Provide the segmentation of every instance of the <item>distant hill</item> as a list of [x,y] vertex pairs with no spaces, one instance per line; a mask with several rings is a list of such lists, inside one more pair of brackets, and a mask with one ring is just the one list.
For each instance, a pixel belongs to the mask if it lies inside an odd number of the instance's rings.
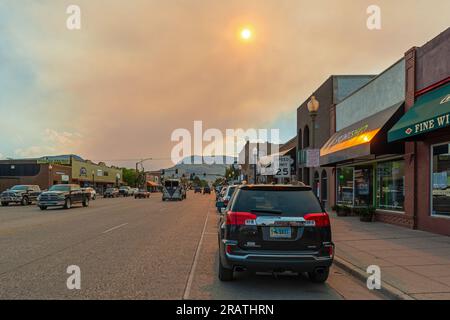
[[[174,166],[169,168],[165,169],[165,177],[182,177],[183,173],[187,178],[192,174],[198,175],[200,179],[205,180],[209,182],[214,182],[218,178],[223,177],[227,168],[237,159],[233,157],[223,156],[207,157],[197,156],[185,157],[181,162]],[[207,164],[213,161],[215,159],[215,163],[211,164]],[[178,168],[178,175],[175,173]],[[224,164],[220,164],[221,161]],[[201,164],[194,164],[199,163]]]

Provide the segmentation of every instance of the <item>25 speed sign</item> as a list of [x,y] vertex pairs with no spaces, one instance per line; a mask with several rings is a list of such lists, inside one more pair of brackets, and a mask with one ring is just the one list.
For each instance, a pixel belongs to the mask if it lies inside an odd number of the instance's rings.
[[293,159],[289,156],[284,156],[279,158],[279,165],[277,169],[276,170],[275,177],[279,178],[290,177],[291,169],[291,164],[293,163]]

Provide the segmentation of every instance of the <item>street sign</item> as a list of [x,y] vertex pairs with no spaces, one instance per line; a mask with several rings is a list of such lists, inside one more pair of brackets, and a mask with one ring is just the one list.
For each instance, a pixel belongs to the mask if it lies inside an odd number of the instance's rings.
[[306,167],[312,168],[319,167],[320,167],[320,149],[307,149],[306,152]]
[[291,165],[292,165],[294,161],[293,160],[290,156],[283,156],[278,158],[278,169],[276,165],[275,166],[275,172],[274,176],[278,178],[283,178],[290,177],[291,173]]

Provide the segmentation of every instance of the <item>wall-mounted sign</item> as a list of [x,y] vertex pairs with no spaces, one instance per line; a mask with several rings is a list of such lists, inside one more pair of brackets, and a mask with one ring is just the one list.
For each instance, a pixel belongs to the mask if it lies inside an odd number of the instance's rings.
[[61,181],[66,182],[70,181],[69,180],[69,176],[67,175],[61,175]]
[[81,167],[80,170],[80,176],[82,176],[86,177],[87,175],[87,169],[85,167]]
[[71,164],[70,157],[64,156],[65,157],[53,156],[49,156],[45,157],[42,157],[38,159],[37,160],[37,164],[52,164],[69,165]]
[[306,167],[312,168],[319,167],[320,165],[320,149],[307,149],[306,152]]

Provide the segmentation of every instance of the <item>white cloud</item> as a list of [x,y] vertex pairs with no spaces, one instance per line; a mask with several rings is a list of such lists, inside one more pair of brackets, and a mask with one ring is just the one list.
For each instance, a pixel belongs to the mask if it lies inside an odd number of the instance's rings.
[[14,151],[15,155],[19,157],[29,158],[30,157],[38,157],[50,155],[63,154],[68,154],[77,153],[81,144],[82,140],[82,134],[75,132],[76,133],[68,132],[59,132],[53,129],[47,128],[44,132],[42,139],[42,144],[38,145],[34,145],[29,147],[23,148],[19,148]]

